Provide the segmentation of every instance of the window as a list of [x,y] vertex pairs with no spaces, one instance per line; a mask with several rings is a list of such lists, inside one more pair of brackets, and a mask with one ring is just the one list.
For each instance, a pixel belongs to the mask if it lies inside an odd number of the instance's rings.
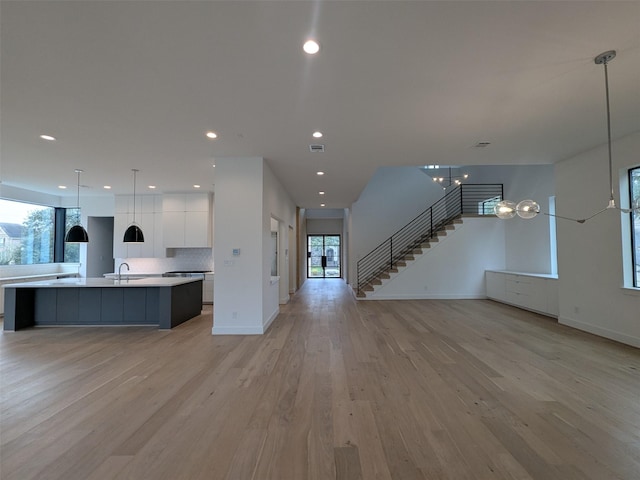
[[495,211],[495,206],[502,200],[501,196],[497,196],[478,202],[478,215],[494,215]]
[[0,200],[0,235],[3,239],[3,245],[0,250],[0,265],[53,263],[54,241],[54,230],[55,208],[6,200]]
[[629,215],[631,215],[631,235],[633,275],[633,286],[640,289],[640,209],[637,208],[640,206],[640,167],[629,170],[629,172],[630,205],[637,209]]
[[60,217],[65,215],[65,209],[2,199],[0,199],[0,265],[18,265],[41,264],[59,262],[79,262],[79,244],[64,244],[64,254],[61,249],[56,255],[56,245],[63,246],[63,238],[67,230],[75,223],[80,213],[79,209],[68,209],[66,217],[66,231],[57,231],[55,227],[56,223],[56,216]]
[[[80,243],[68,243],[64,242],[64,262],[71,262],[76,263],[80,262],[79,254],[80,250]],[[80,222],[80,208],[66,208],[65,225],[65,230],[61,235],[66,235],[70,228]]]

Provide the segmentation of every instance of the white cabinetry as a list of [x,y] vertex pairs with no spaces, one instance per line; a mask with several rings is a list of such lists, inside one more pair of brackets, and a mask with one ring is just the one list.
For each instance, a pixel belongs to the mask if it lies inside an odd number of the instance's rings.
[[123,238],[125,230],[133,221],[134,204],[132,195],[116,195],[115,200],[114,237],[114,258],[166,257],[166,255],[162,239],[162,195],[153,195],[135,196],[135,220],[142,230],[146,241],[142,243],[124,243]]
[[486,271],[486,285],[487,297],[505,303],[554,317],[558,317],[558,305],[557,280],[554,276],[541,274],[533,274],[497,271]]
[[214,284],[214,274],[206,273],[203,283],[203,303],[208,304],[213,304]]
[[164,246],[168,248],[193,247],[212,247],[211,197],[208,193],[202,194],[164,194],[163,199],[163,238]]

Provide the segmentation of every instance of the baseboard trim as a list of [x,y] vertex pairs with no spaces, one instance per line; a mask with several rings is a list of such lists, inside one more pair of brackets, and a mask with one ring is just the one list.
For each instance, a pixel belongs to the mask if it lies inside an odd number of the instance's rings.
[[266,332],[271,324],[279,314],[279,308],[277,308],[267,321],[263,324],[263,333]]
[[421,295],[405,294],[383,295],[370,296],[371,292],[367,292],[367,297],[361,297],[357,300],[451,300],[474,299],[486,299],[486,295],[482,294],[471,294],[467,295],[463,294],[430,294]]
[[632,336],[612,330],[578,321],[567,317],[559,317],[559,323],[568,326],[612,340],[638,348],[640,348],[640,338]]
[[264,327],[244,327],[226,326],[218,327],[214,325],[212,329],[212,335],[260,335],[264,333]]

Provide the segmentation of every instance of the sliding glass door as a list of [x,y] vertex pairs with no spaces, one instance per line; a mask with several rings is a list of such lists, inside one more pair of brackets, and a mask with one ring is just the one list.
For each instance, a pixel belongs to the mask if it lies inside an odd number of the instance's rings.
[[307,248],[307,278],[341,278],[341,264],[340,266],[341,252],[340,235],[308,235]]

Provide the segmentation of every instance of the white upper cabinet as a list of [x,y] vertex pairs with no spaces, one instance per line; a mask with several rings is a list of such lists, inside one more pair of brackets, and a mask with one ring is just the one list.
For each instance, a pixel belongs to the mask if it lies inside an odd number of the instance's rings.
[[162,195],[137,195],[135,199],[135,221],[143,231],[145,242],[141,243],[123,243],[124,230],[133,222],[133,195],[116,195],[115,200],[114,237],[114,258],[140,258],[165,257],[166,255],[162,239]]
[[211,196],[207,193],[200,194],[164,194],[163,199],[163,237],[164,247],[169,248],[192,247],[212,247],[212,231]]

